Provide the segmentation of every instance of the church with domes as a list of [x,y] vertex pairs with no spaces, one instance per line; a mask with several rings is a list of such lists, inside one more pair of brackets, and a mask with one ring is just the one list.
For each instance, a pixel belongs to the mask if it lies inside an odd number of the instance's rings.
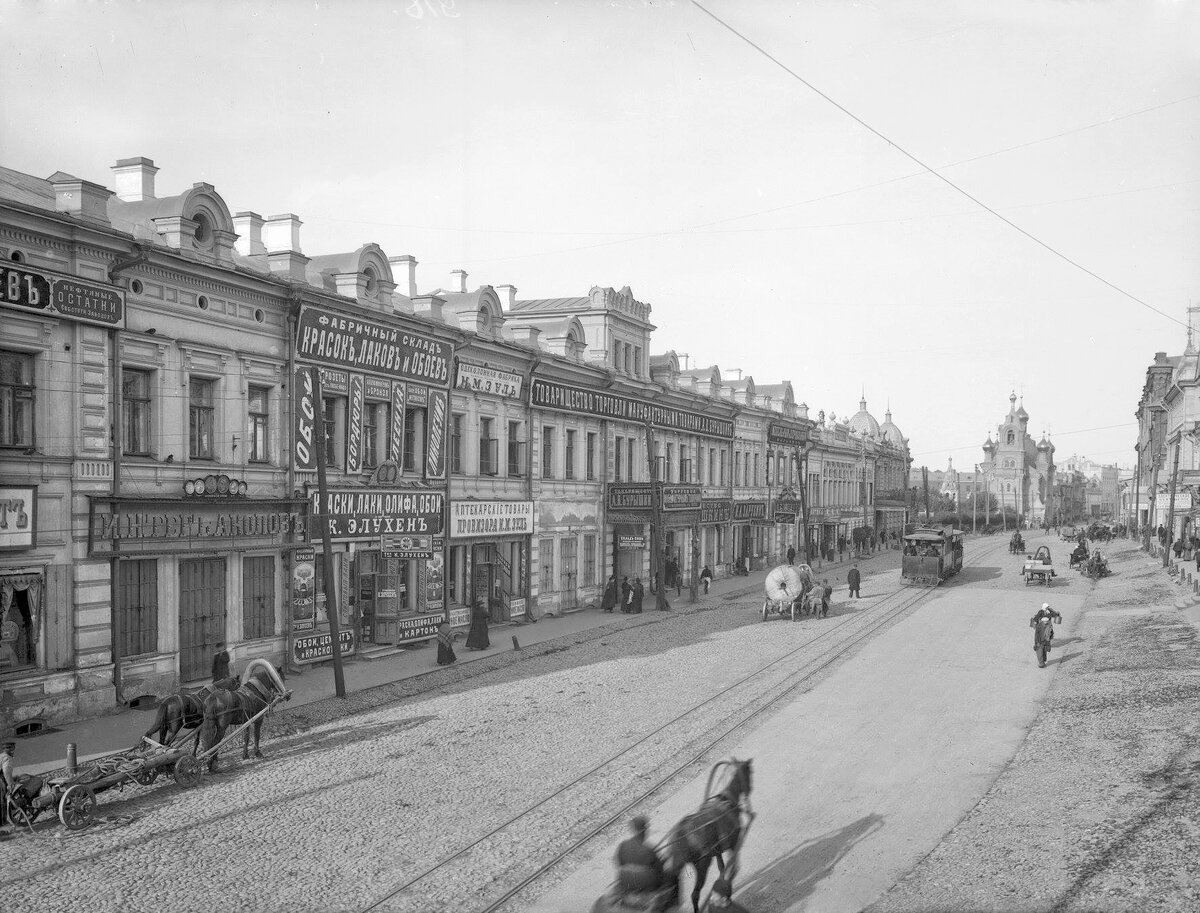
[[1016,508],[1028,526],[1037,526],[1054,516],[1053,497],[1055,480],[1054,445],[1043,436],[1036,443],[1028,431],[1029,416],[1014,392],[1010,397],[1010,411],[998,428],[997,440],[993,441],[990,432],[983,446],[984,459],[980,464],[981,473],[1001,507]]

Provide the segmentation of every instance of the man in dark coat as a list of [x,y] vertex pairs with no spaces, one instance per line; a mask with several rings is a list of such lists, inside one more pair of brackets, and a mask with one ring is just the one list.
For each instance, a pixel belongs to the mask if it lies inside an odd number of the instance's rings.
[[617,579],[615,575],[610,575],[606,585],[602,600],[602,607],[603,611],[611,613],[618,602],[619,598]]
[[212,668],[212,681],[216,683],[230,677],[230,666],[231,658],[224,642],[219,642],[214,656]]
[[860,598],[861,576],[856,564],[847,572],[847,581],[849,589],[849,596],[855,598]]
[[633,589],[628,580],[628,576],[623,576],[620,589],[621,595],[621,611],[624,613],[630,613],[632,609],[632,595]]
[[795,547],[789,546],[787,553],[787,561],[789,565],[794,565],[795,555],[796,557],[796,552]]
[[644,587],[639,577],[635,577],[632,592],[632,607],[631,611],[637,615],[643,612]]

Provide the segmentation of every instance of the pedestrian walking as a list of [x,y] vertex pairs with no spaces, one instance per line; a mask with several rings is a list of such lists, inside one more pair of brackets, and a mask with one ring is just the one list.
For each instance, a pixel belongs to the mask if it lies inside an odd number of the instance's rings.
[[629,614],[632,610],[633,586],[629,583],[627,576],[623,576],[621,586],[621,611]]
[[7,810],[9,793],[16,788],[16,784],[13,764],[15,755],[16,743],[9,740],[0,749],[0,831],[7,832],[9,822]]
[[619,599],[618,584],[615,574],[609,577],[603,594],[601,607],[603,611],[611,613],[618,603]]
[[225,642],[221,641],[216,645],[217,649],[214,655],[212,667],[212,680],[214,684],[230,677],[230,668],[231,658],[226,646]]
[[796,557],[796,551],[793,546],[789,546],[787,550],[787,561],[789,565],[794,565],[795,555]]
[[631,613],[640,614],[643,610],[644,588],[639,576],[635,578],[631,594]]
[[704,594],[708,595],[710,586],[712,579],[712,572],[708,565],[704,565],[700,574],[700,581],[703,587]]
[[849,591],[849,596],[853,598],[860,598],[860,593],[861,575],[856,565],[853,565],[847,575],[847,580]]
[[840,536],[837,541],[838,561],[842,560],[846,547],[846,540],[844,536]]
[[489,611],[483,600],[477,600],[473,608],[470,626],[466,643],[466,648],[470,650],[484,650],[490,648],[490,641],[488,633]]
[[833,588],[829,583],[827,578],[822,581],[823,594],[822,597],[822,617],[826,617],[829,613]]
[[437,665],[441,666],[455,663],[457,658],[453,648],[451,628],[448,622],[443,621],[437,628]]

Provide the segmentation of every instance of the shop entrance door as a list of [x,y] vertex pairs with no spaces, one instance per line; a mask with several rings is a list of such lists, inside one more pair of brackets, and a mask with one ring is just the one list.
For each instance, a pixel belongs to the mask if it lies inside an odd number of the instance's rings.
[[472,599],[472,605],[481,602],[489,609],[489,619],[494,622],[499,620],[491,617],[492,604],[491,600],[494,566],[480,559],[487,553],[477,553],[474,565]]
[[578,543],[575,538],[564,538],[561,542],[561,587],[562,597],[561,608],[567,609],[576,607],[578,601],[577,580],[577,549]]
[[179,616],[180,676],[182,681],[191,681],[210,677],[212,660],[216,645],[225,639],[226,602],[225,595],[226,562],[224,558],[204,558],[200,559],[182,559],[179,563]]

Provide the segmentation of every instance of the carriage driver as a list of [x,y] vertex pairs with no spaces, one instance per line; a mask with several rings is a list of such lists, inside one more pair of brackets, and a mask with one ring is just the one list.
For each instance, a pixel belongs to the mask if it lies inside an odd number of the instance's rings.
[[646,839],[648,821],[646,817],[639,815],[631,819],[630,826],[633,835],[620,843],[616,852],[615,861],[618,868],[618,879],[621,889],[628,892],[643,892],[654,891],[664,886],[666,879],[662,861]]

